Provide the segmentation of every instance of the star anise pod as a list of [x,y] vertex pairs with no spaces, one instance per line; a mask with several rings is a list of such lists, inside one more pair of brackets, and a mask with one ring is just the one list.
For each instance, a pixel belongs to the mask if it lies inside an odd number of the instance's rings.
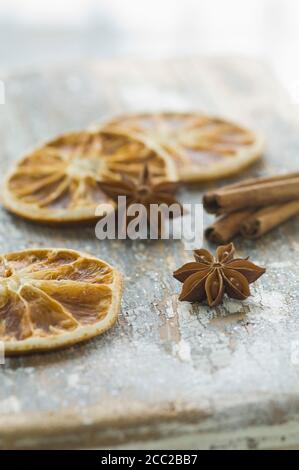
[[[119,181],[109,181],[100,183],[101,189],[113,200],[118,204],[118,196],[126,196],[126,210],[133,204],[141,204],[146,208],[148,222],[150,222],[150,208],[151,204],[164,204],[168,207],[174,204],[178,204],[180,209],[180,215],[182,214],[183,210],[179,202],[176,200],[175,193],[178,187],[178,183],[176,182],[167,181],[158,183],[153,183],[149,170],[147,163],[143,168],[143,169],[137,182],[125,176]],[[163,212],[159,213],[158,226],[158,233],[160,234],[163,221]],[[126,226],[132,219],[132,217],[126,217]]]
[[250,294],[249,284],[255,282],[261,275],[265,273],[265,269],[256,265],[247,259],[234,258],[235,247],[232,243],[218,247],[215,258],[207,249],[194,250],[194,257],[196,261],[187,263],[173,273],[173,276],[178,280],[184,284],[178,300],[192,302],[197,301],[201,302],[207,300],[209,306],[213,307],[219,305],[223,298],[225,293],[232,298],[242,300],[246,299]]

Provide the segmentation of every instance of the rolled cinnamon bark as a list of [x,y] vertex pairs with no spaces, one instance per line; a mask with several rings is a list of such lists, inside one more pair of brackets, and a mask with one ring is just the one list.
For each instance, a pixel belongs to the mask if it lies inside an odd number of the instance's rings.
[[221,191],[225,191],[229,189],[239,188],[244,187],[248,187],[254,185],[258,182],[259,184],[264,183],[279,181],[287,180],[288,179],[299,178],[299,172],[291,172],[287,173],[284,173],[276,175],[269,176],[263,177],[258,177],[246,179],[232,184],[226,185],[218,190]]
[[277,205],[261,209],[251,215],[245,220],[241,223],[240,232],[243,237],[251,239],[256,239],[260,237],[289,219],[295,215],[299,214],[299,200],[280,205]]
[[205,210],[210,213],[223,214],[245,209],[279,204],[299,198],[299,173],[293,173],[287,175],[277,176],[270,178],[260,178],[248,180],[240,184],[227,186],[216,191],[204,194],[203,202]]
[[213,243],[218,244],[224,244],[231,241],[240,231],[241,223],[246,219],[252,214],[252,210],[245,210],[243,211],[239,211],[226,215],[219,219],[215,221],[215,223],[208,227],[205,231],[205,235],[206,239]]

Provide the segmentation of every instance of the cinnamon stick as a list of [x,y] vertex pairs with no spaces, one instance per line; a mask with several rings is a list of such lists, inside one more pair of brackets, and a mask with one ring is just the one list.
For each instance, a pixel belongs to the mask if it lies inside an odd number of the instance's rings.
[[230,242],[240,231],[241,223],[246,219],[252,214],[252,210],[242,210],[244,211],[239,211],[226,215],[219,219],[215,221],[215,223],[208,227],[205,231],[205,237],[211,242],[217,244],[224,244]]
[[280,175],[268,178],[260,178],[252,179],[233,185],[225,187],[213,192],[206,193],[203,199],[204,209],[210,213],[223,214],[245,209],[279,204],[290,201],[295,199],[299,199],[299,173],[290,173],[292,174]]
[[299,214],[299,200],[290,202],[282,205],[277,205],[261,209],[251,215],[245,220],[241,224],[240,231],[241,235],[247,238],[252,239],[256,239],[260,237],[289,219],[295,215]]
[[219,191],[225,191],[228,189],[238,188],[251,186],[256,184],[257,182],[260,183],[264,183],[277,181],[281,181],[289,179],[298,178],[299,176],[299,172],[289,172],[287,173],[283,173],[276,175],[261,177],[250,178],[233,183],[225,186],[219,189]]

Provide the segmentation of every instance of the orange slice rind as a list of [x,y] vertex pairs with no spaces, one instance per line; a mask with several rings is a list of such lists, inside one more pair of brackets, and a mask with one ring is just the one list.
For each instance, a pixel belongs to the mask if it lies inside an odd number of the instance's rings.
[[101,128],[108,130],[120,130],[151,139],[163,149],[175,162],[180,180],[188,182],[212,180],[230,176],[239,172],[260,158],[264,149],[264,142],[262,138],[251,131],[229,121],[196,113],[184,113],[167,112],[163,113],[151,113],[129,114],[120,116],[104,123]]
[[121,276],[118,271],[102,260],[73,250],[63,249],[36,249],[5,254],[0,257],[0,339],[4,344],[4,350],[6,355],[15,355],[38,351],[45,351],[69,346],[98,335],[111,328],[117,319],[120,305],[122,286]]
[[105,208],[104,213],[109,212],[108,204],[113,211],[114,203],[101,191],[99,183],[103,181],[116,180],[126,176],[133,178],[138,178],[145,163],[147,163],[152,177],[157,183],[166,180],[176,181],[177,177],[175,166],[170,158],[157,150],[155,146],[142,137],[130,135],[123,131],[107,131],[90,130],[65,134],[34,150],[17,163],[4,182],[3,193],[3,204],[11,212],[28,219],[46,223],[63,223],[95,220],[101,215],[101,207]]

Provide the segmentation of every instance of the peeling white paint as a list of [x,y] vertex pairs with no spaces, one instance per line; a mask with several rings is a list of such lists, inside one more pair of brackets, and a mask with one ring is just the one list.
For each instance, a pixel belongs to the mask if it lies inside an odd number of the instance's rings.
[[188,302],[178,302],[177,309],[178,313],[181,314],[185,316],[189,316],[192,310],[192,304],[191,304]]
[[186,362],[190,362],[192,361],[191,352],[191,348],[189,343],[183,339],[181,339],[178,343],[173,346],[173,350],[176,355],[178,356],[181,361]]
[[176,312],[173,307],[173,305],[171,299],[165,304],[165,314],[168,319],[175,317],[176,313]]
[[238,312],[242,309],[242,305],[240,301],[224,299],[223,303],[223,307],[227,310],[229,314],[233,314]]

